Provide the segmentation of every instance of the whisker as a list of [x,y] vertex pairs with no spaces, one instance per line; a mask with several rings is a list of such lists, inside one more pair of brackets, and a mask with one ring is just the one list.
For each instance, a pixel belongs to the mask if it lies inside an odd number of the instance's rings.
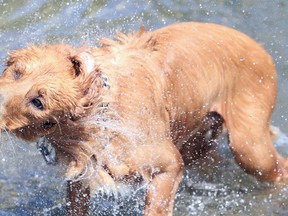
[[8,139],[8,143],[11,147],[12,151],[13,154],[14,152],[13,156],[16,156],[16,152],[13,141],[12,140],[10,136],[10,133],[5,129],[4,129],[6,136]]
[[60,134],[62,134],[62,131],[60,123],[58,120],[58,119],[55,118],[58,129],[59,127]]

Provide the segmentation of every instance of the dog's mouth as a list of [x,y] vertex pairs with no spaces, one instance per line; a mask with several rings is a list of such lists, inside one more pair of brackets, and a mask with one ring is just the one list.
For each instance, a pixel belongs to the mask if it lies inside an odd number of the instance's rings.
[[56,122],[52,122],[52,121],[47,120],[42,124],[44,125],[42,125],[45,130],[47,130],[53,128],[57,123]]

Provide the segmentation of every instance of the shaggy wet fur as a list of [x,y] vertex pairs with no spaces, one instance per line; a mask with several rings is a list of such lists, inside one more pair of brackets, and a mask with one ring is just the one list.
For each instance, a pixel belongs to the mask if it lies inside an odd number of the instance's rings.
[[0,128],[9,131],[26,140],[44,139],[55,148],[58,161],[68,165],[66,176],[68,183],[68,215],[83,215],[87,210],[90,193],[100,187],[116,190],[115,182],[131,183],[141,180],[147,182],[147,191],[144,215],[172,215],[174,199],[182,176],[184,162],[192,165],[194,160],[206,154],[210,145],[222,131],[228,131],[230,146],[236,161],[246,172],[261,180],[274,182],[287,179],[287,161],[278,154],[272,145],[270,129],[270,120],[275,103],[277,78],[273,61],[263,48],[247,36],[232,29],[213,24],[201,23],[183,23],[173,25],[151,32],[140,31],[135,34],[119,34],[115,40],[102,39],[100,48],[88,47],[75,48],[64,44],[54,45],[31,46],[11,53],[5,70],[0,80]]

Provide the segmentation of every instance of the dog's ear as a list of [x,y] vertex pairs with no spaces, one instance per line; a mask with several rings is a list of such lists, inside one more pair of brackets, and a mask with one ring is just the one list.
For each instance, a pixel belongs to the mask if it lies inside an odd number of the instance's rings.
[[99,93],[103,85],[102,72],[99,67],[97,67],[89,74],[83,77],[83,79],[79,79],[79,90],[80,96],[77,102],[77,106],[72,111],[70,114],[70,119],[74,121],[82,117],[89,115],[92,110],[93,107],[101,101],[101,96],[100,98]]
[[74,56],[70,58],[70,60],[73,66],[75,78],[81,75],[87,75],[91,73],[95,70],[95,64],[94,59],[91,53],[84,51],[82,52],[81,52],[77,55]]

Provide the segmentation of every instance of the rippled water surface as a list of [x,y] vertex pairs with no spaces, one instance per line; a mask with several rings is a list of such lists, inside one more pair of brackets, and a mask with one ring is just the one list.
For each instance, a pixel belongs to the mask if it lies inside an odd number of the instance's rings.
[[[288,79],[287,71],[288,67],[288,1],[284,0],[241,0],[156,0],[150,1],[122,0],[74,1],[38,0],[34,1],[16,0],[5,1],[0,0],[0,56],[2,60],[1,71],[8,51],[26,46],[31,43],[54,43],[62,41],[76,45],[86,44],[95,45],[97,39],[106,36],[111,37],[115,31],[136,31],[142,24],[148,29],[155,29],[168,24],[183,21],[205,21],[218,23],[233,27],[244,32],[254,38],[262,44],[274,58],[278,68],[279,84],[279,91],[278,104],[273,117],[273,124],[281,129],[280,137],[275,143],[281,153],[288,156],[288,97],[287,93]],[[259,182],[242,172],[233,161],[225,141],[219,140],[218,154],[212,158],[199,162],[199,166],[188,168],[178,193],[174,214],[178,216],[199,215],[288,215],[288,186],[277,187]],[[64,215],[65,184],[57,167],[47,166],[37,151],[34,143],[27,144],[16,140],[12,136],[3,134],[0,144],[0,215]],[[143,208],[143,190],[131,190],[128,197],[120,196],[116,198],[100,194],[95,197],[91,205],[91,215],[140,215]]]

